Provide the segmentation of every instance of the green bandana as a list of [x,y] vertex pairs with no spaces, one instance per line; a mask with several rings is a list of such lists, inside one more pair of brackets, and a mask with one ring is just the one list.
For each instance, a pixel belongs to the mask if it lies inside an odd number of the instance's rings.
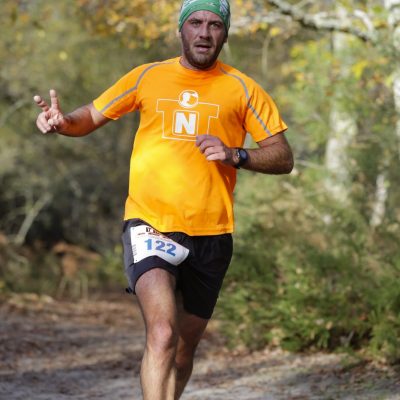
[[181,31],[182,27],[185,22],[193,12],[200,11],[204,10],[212,12],[221,17],[221,18],[224,23],[227,33],[230,26],[230,6],[228,0],[184,0],[181,10],[179,20],[179,31]]

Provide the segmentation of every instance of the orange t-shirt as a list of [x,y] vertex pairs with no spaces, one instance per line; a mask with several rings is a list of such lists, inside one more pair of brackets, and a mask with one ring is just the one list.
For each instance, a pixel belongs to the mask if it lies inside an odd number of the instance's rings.
[[179,231],[192,235],[213,235],[233,232],[234,227],[233,208],[233,192],[236,181],[236,169],[218,162],[208,162],[196,146],[196,134],[207,134],[218,136],[228,147],[242,147],[247,131],[258,142],[287,129],[273,101],[265,91],[250,78],[230,66],[218,62],[211,71],[196,71],[185,68],[179,63],[180,57],[165,61],[143,65],[135,68],[93,102],[95,108],[107,118],[116,119],[129,112],[139,110],[141,117],[132,152],[130,168],[129,194],[126,202],[125,219],[138,218],[143,219],[161,232]]

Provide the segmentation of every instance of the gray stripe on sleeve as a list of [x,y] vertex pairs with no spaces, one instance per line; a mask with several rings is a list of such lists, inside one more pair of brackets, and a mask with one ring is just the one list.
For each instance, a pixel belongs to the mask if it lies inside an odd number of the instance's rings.
[[141,73],[134,87],[127,90],[117,97],[111,101],[105,106],[103,108],[100,112],[103,113],[106,111],[114,104],[124,97],[130,94],[135,91],[138,87],[145,74],[150,70],[160,65],[162,65],[171,64],[172,62],[170,63],[156,63],[149,66]]
[[236,79],[240,82],[245,92],[246,98],[248,102],[247,107],[252,111],[256,118],[259,122],[266,133],[270,136],[272,136],[271,132],[270,131],[263,120],[262,120],[260,116],[253,106],[250,103],[250,97],[249,92],[245,83],[239,76],[226,72],[221,66],[220,69],[223,73]]

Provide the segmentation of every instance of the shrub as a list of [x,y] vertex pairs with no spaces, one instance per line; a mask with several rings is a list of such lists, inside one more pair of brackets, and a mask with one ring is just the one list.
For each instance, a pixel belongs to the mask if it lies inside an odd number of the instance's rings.
[[[241,193],[246,193],[237,199],[238,232],[235,236],[235,251],[233,261],[227,276],[219,308],[219,314],[224,321],[224,330],[231,344],[243,343],[252,350],[266,345],[279,346],[289,350],[352,348],[367,350],[376,357],[382,357],[392,362],[400,359],[399,345],[400,329],[400,289],[398,284],[400,276],[398,247],[393,235],[392,240],[382,231],[374,231],[355,207],[344,206],[333,201],[323,191],[312,199],[302,190],[278,178],[260,178],[268,181],[268,192],[260,189],[259,177],[252,176],[247,183],[241,182]],[[250,202],[259,202],[260,207],[249,207]],[[279,193],[279,200],[272,198],[272,193]],[[259,189],[257,195],[251,187]]]

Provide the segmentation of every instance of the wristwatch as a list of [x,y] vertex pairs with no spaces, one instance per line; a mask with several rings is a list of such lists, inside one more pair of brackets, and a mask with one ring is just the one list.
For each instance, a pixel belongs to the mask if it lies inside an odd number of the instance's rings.
[[249,156],[248,157],[248,153],[245,149],[241,148],[236,148],[235,151],[237,159],[239,160],[234,167],[238,169],[245,164],[248,160]]

